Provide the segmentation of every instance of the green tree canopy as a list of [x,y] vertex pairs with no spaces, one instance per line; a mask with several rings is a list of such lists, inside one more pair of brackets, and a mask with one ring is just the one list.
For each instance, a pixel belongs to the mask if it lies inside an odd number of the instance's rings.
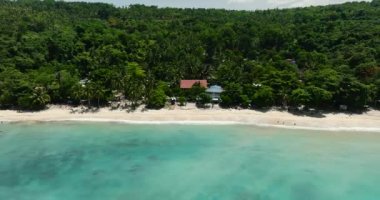
[[[72,103],[78,104],[87,99],[88,106],[105,105],[111,100],[124,97],[134,107],[150,101],[162,102],[162,89],[167,96],[182,96],[193,102],[205,91],[201,88],[196,88],[186,91],[179,88],[180,79],[208,80],[211,85],[216,84],[221,85],[226,91],[221,95],[223,107],[247,107],[251,104],[257,107],[270,106],[285,106],[289,104],[303,104],[322,109],[338,109],[340,104],[346,104],[352,109],[362,109],[367,105],[374,106],[380,98],[379,90],[380,44],[379,37],[380,27],[379,23],[380,13],[379,1],[346,3],[338,5],[259,11],[243,11],[165,8],[137,5],[120,8],[102,3],[64,2],[60,1],[16,1],[2,0],[0,4],[0,108],[28,109],[36,88],[44,87],[41,97],[48,95],[51,101],[35,98],[40,102],[56,104]],[[161,81],[166,83],[164,88],[157,88]],[[257,88],[258,84],[266,87]]]

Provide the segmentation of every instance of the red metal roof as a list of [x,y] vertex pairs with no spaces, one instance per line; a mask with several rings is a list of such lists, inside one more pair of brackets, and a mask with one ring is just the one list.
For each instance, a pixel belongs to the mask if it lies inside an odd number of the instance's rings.
[[207,88],[208,82],[207,84],[207,80],[181,80],[180,84],[180,88],[184,89],[188,89],[192,87],[195,83],[200,83],[200,86],[206,88]]

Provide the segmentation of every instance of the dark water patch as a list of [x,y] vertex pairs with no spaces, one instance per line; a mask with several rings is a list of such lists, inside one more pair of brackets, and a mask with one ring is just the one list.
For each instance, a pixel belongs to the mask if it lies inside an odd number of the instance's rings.
[[1,130],[0,131],[0,137],[7,135],[7,131]]
[[294,200],[306,200],[304,199],[311,200],[316,200],[320,199],[317,194],[318,192],[316,186],[310,182],[305,182],[303,183],[299,183],[293,186],[292,189],[292,195]]
[[159,159],[159,157],[155,155],[151,155],[147,157],[148,160],[153,161],[158,161]]
[[100,176],[105,175],[105,171],[103,170],[93,170],[91,174],[93,175],[91,176]]
[[0,185],[1,187],[12,188],[18,186],[20,186],[22,182],[22,175],[16,171],[12,170],[0,170]]
[[17,160],[12,161],[12,163],[7,164],[11,166],[0,166],[1,174],[0,185],[8,187],[12,187],[18,185],[24,185],[34,181],[43,181],[41,182],[49,181],[54,179],[62,173],[72,170],[77,170],[83,162],[80,151],[75,150],[71,152],[66,152],[55,154],[40,154],[36,156],[25,157]]
[[134,174],[142,171],[143,170],[143,166],[141,165],[136,164],[132,166],[128,169],[128,172],[133,173],[134,173]]
[[314,170],[308,169],[303,169],[303,172],[310,174],[314,174],[316,172]]
[[236,198],[233,199],[237,200],[271,200],[268,196],[260,194],[253,194],[246,192],[247,193],[242,193],[238,194]]
[[142,143],[140,143],[136,141],[128,141],[124,142],[120,142],[114,143],[115,148],[116,147],[125,148],[135,148],[141,146],[143,146]]

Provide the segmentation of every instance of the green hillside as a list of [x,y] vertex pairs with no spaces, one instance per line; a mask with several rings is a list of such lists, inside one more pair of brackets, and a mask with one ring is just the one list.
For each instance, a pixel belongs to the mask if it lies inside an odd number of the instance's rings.
[[199,94],[185,93],[179,89],[179,80],[184,79],[207,79],[209,83],[221,85],[225,90],[222,96],[222,107],[258,107],[293,105],[305,105],[309,107],[323,109],[336,109],[341,105],[347,105],[350,110],[363,109],[365,105],[375,106],[380,97],[380,1],[349,3],[331,6],[259,11],[234,11],[207,9],[183,9],[148,7],[141,5],[136,5],[125,8],[117,8],[110,5],[97,3],[71,3],[48,1],[8,1],[0,0],[0,106],[4,108],[25,109],[43,109],[47,103],[60,104],[72,103],[77,104],[86,99],[90,105],[105,105],[118,93],[124,93],[126,98],[135,104],[144,103],[153,108],[161,108],[165,95],[192,98]]

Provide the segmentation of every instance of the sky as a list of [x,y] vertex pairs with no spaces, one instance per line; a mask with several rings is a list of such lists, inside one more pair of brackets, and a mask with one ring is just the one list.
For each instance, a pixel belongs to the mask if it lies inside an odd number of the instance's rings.
[[[137,4],[154,5],[160,7],[169,7],[192,8],[220,8],[238,10],[258,10],[274,8],[281,8],[302,7],[314,5],[320,5],[337,4],[346,2],[355,1],[356,0],[83,0],[89,2],[103,2],[113,4],[116,6],[127,6],[131,4]],[[81,1],[79,0],[65,0],[68,1]],[[372,1],[370,0],[363,0],[366,1]]]

